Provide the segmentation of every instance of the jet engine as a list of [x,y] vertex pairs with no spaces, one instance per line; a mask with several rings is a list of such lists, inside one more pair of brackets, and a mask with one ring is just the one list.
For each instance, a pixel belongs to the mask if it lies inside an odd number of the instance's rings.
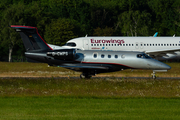
[[47,52],[47,56],[50,56],[56,58],[54,59],[65,60],[73,60],[75,56],[76,50],[74,49],[61,49],[59,50],[55,50],[51,52]]

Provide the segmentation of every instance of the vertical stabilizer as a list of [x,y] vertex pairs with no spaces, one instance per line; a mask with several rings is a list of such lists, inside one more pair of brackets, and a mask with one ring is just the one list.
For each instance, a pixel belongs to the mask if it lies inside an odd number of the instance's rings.
[[36,27],[26,26],[11,25],[11,29],[12,28],[16,29],[17,32],[19,32],[23,41],[26,51],[45,51],[52,50],[52,48],[47,45],[47,44],[42,38],[39,34],[37,29]]

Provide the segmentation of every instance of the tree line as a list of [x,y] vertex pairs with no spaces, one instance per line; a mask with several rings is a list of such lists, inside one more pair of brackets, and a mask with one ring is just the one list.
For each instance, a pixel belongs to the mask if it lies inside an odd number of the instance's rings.
[[44,38],[47,43],[58,45],[63,45],[70,39],[77,37],[81,37],[86,35],[91,36],[151,36],[157,31],[159,36],[167,36],[180,35],[180,0],[114,0],[5,0],[0,2],[0,22],[1,20],[0,29],[0,61],[5,57],[10,59],[7,60],[12,61],[12,56],[19,57],[24,56],[24,47],[21,39],[19,34],[9,27],[11,25],[20,25],[33,26],[38,28],[40,35]]

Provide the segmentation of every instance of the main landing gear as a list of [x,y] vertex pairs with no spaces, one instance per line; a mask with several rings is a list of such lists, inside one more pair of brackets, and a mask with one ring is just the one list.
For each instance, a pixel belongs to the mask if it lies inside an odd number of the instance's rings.
[[93,76],[91,75],[85,74],[81,74],[80,77],[82,79],[89,79]]
[[88,71],[84,71],[80,76],[81,79],[89,79],[94,75],[95,76],[96,75],[96,71],[94,71],[86,70]]

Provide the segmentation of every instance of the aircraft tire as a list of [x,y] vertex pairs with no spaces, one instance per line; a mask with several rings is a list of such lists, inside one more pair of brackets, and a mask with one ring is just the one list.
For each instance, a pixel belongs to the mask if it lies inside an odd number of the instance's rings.
[[156,79],[156,76],[154,75],[153,74],[152,79]]
[[85,77],[82,73],[80,76],[81,79],[84,79]]

